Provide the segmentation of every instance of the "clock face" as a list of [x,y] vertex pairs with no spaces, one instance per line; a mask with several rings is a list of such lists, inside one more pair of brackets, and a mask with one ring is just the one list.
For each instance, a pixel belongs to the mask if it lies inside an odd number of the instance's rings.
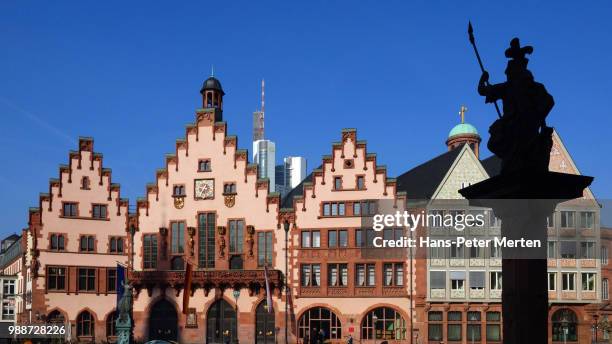
[[214,179],[198,179],[194,180],[195,198],[197,200],[214,199]]

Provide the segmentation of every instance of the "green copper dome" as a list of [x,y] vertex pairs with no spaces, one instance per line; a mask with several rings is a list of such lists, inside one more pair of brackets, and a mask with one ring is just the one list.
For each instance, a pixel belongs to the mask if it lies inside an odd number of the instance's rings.
[[457,125],[450,131],[448,136],[449,138],[454,136],[461,135],[470,134],[475,135],[479,135],[477,130],[473,125],[466,123],[462,123]]

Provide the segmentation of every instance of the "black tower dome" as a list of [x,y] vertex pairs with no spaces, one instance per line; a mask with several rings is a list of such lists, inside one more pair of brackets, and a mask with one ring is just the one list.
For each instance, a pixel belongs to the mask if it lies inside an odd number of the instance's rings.
[[222,95],[224,95],[224,92],[221,85],[220,81],[213,76],[210,76],[209,78],[205,80],[201,89],[200,93],[203,93],[208,90],[213,90],[218,92]]
[[201,89],[200,92],[202,96],[202,107],[206,109],[207,108],[212,108],[217,109],[219,113],[215,115],[215,119],[219,122],[222,118],[222,109],[224,92],[221,85],[220,81],[212,75],[205,80]]

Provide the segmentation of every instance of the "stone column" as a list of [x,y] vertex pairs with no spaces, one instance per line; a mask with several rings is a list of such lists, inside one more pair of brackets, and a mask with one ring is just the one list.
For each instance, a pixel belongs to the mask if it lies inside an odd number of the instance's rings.
[[502,248],[502,267],[503,289],[502,294],[503,344],[548,343],[548,299],[547,276],[547,231],[546,218],[555,208],[558,203],[583,196],[583,191],[593,181],[592,177],[564,174],[552,172],[534,173],[527,171],[519,171],[514,173],[499,175],[458,191],[470,201],[470,205],[491,208],[502,221],[501,236],[507,240],[532,240],[540,243],[539,247]]

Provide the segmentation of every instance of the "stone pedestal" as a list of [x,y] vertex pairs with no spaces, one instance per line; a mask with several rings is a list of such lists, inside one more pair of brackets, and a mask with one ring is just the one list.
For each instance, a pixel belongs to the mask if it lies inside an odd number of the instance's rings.
[[[503,344],[548,343],[548,301],[547,278],[547,216],[552,213],[558,203],[583,196],[583,190],[592,183],[593,177],[565,174],[553,172],[535,173],[528,171],[519,171],[514,173],[496,176],[458,191],[474,206],[493,208],[495,215],[502,220],[501,237],[509,241],[526,239],[536,246],[539,242],[540,247],[528,247],[502,248],[502,283]],[[522,244],[530,244],[526,240]]]
[[118,318],[115,325],[116,326],[117,340],[117,344],[130,344],[131,334],[132,328],[132,324],[131,320],[128,315],[125,319]]

